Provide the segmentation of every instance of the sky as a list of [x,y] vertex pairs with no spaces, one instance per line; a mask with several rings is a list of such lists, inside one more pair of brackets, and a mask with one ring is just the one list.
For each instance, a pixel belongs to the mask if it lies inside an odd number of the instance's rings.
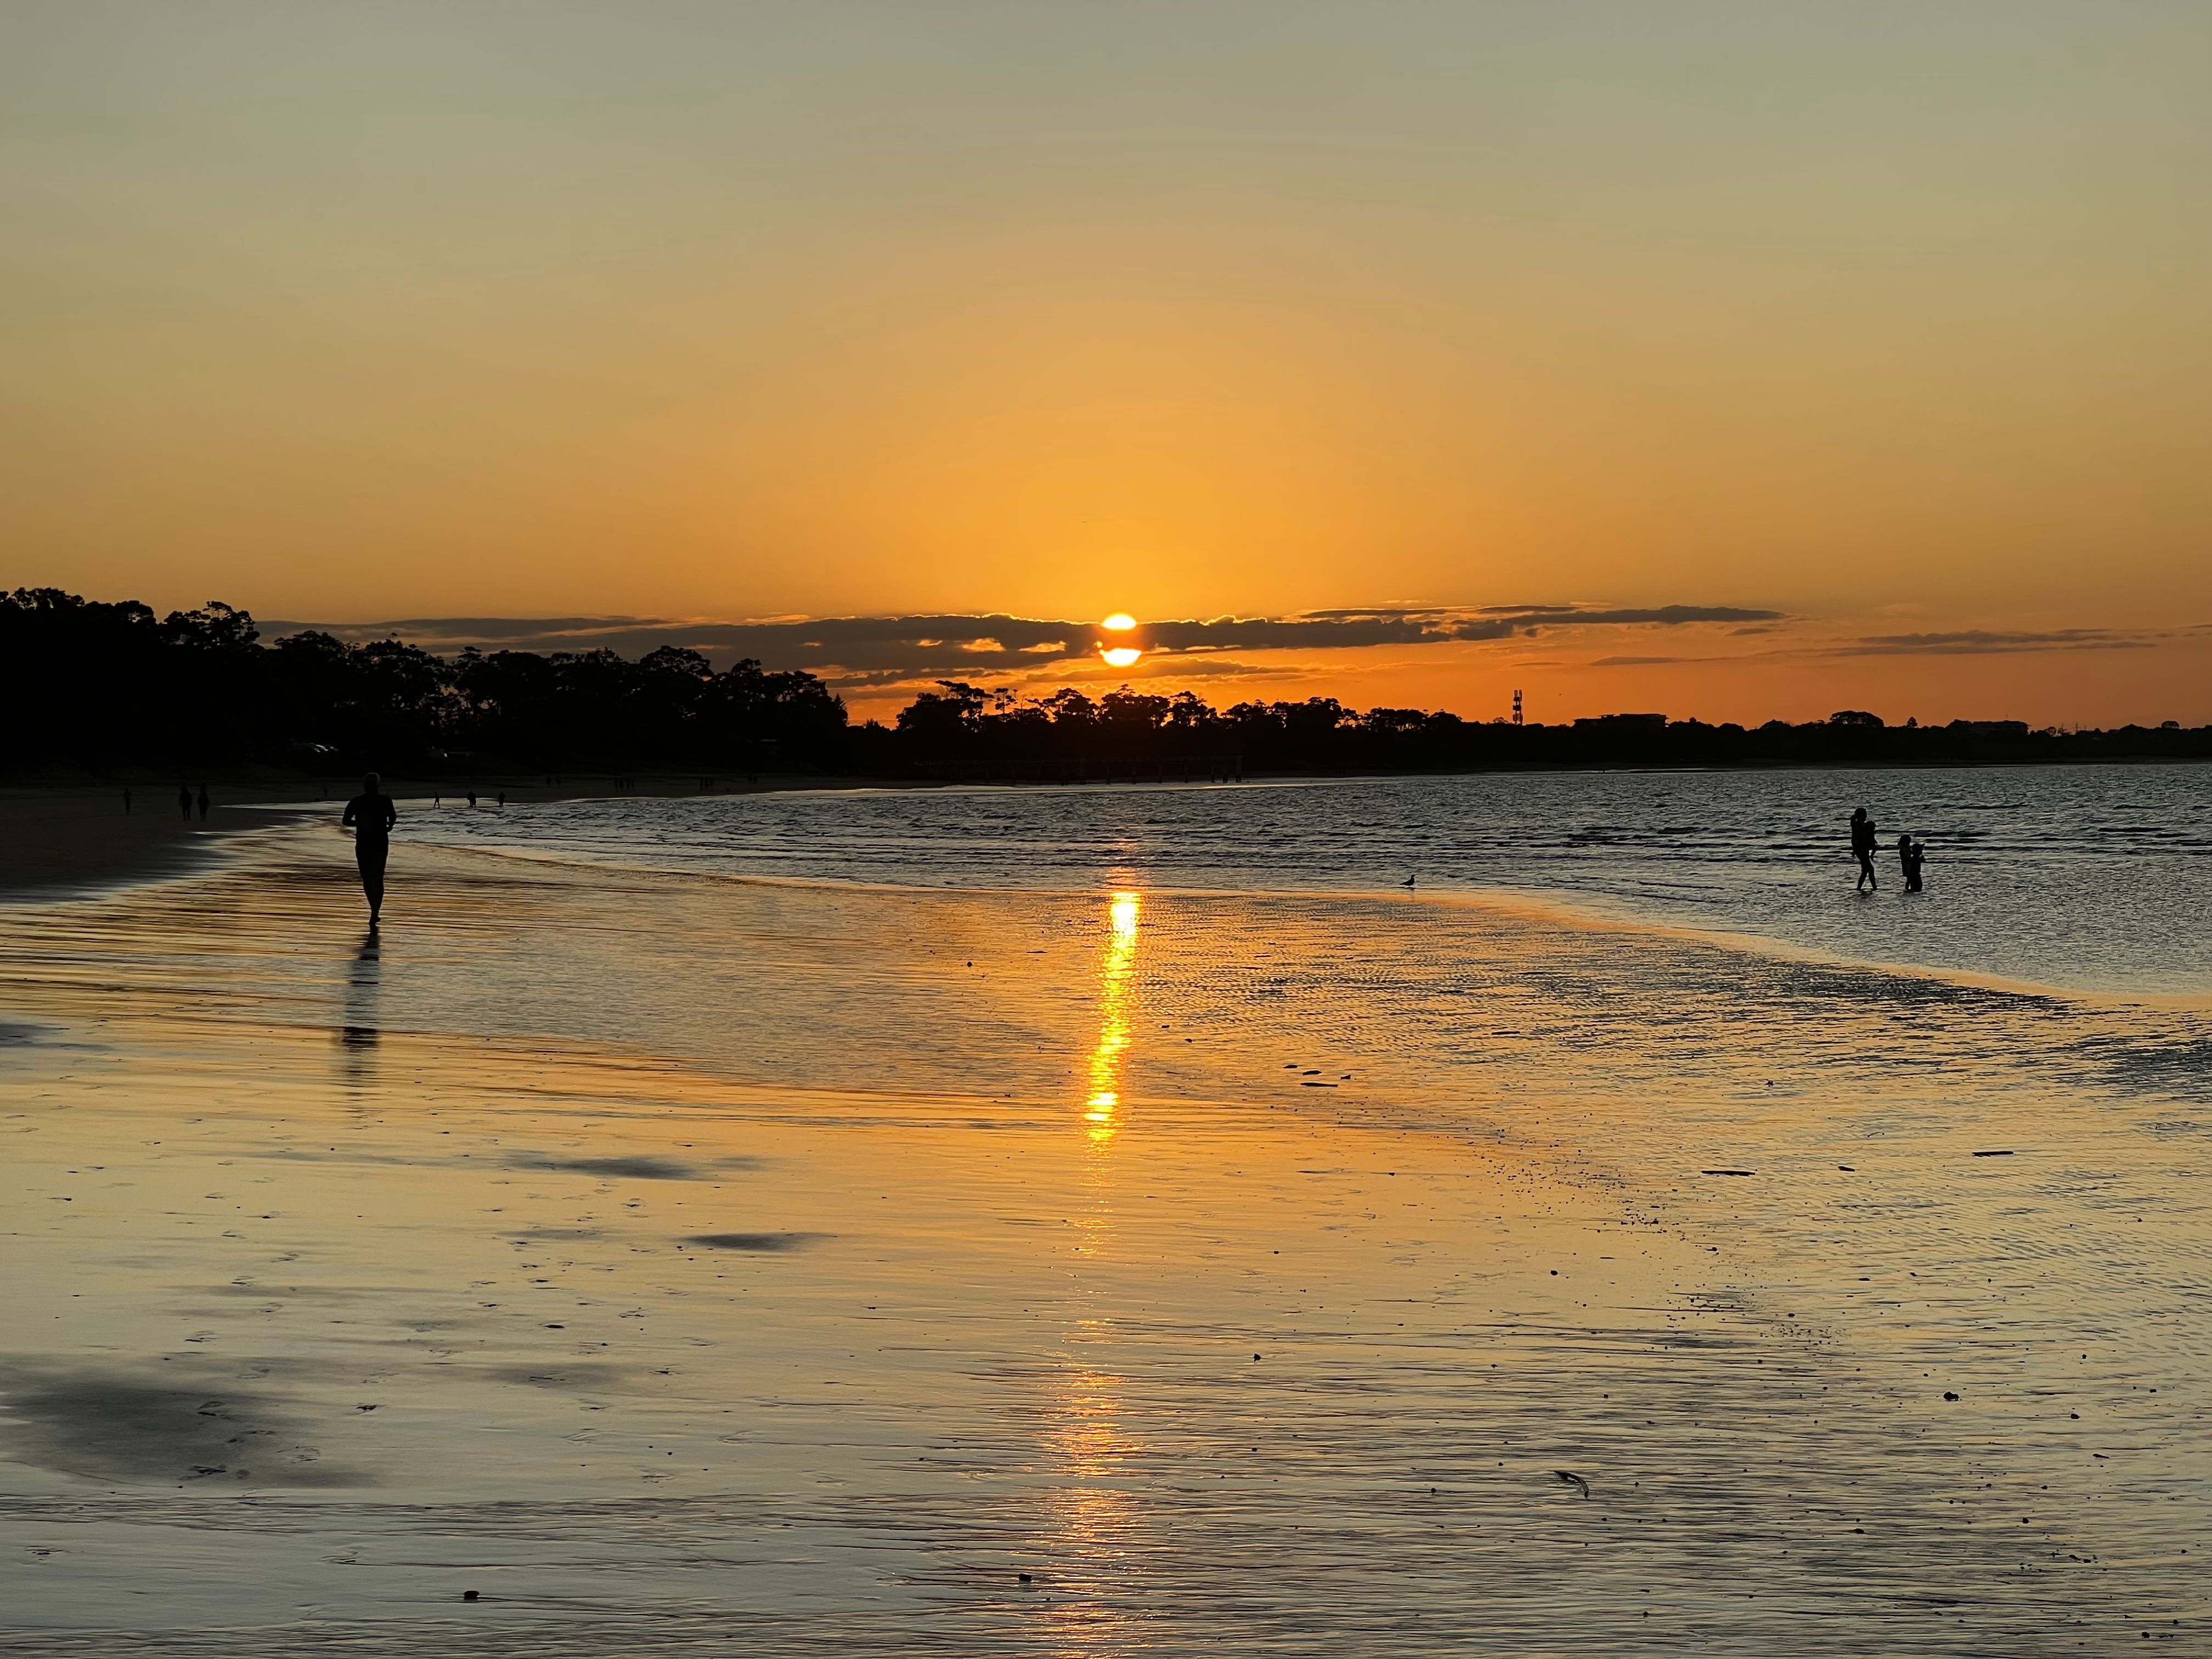
[[[1031,689],[1131,679],[1232,699],[1316,695],[1492,716],[1523,686],[1534,719],[1632,709],[1740,720],[1866,708],[1892,719],[2212,720],[2212,10],[2197,4],[844,4],[0,3],[0,580],[183,607],[217,597],[270,619],[479,639],[692,641],[821,671],[865,712],[939,674]],[[1104,669],[1082,631],[1111,610],[1144,619],[1153,649],[1133,675]]]

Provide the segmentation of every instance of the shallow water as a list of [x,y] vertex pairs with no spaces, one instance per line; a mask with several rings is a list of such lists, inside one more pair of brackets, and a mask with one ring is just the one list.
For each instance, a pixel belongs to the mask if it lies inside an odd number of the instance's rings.
[[[1755,937],[1856,961],[1965,971],[2075,989],[2212,994],[2212,930],[2183,923],[2212,908],[2212,765],[1538,774],[1249,784],[815,792],[645,800],[620,799],[411,811],[408,833],[419,838],[636,868],[927,886],[1093,891],[1111,885],[1271,892],[1380,890],[1413,877],[1419,889],[1540,895],[1600,914]],[[1859,804],[1870,807],[1886,847],[1905,831],[1929,845],[1927,893],[1906,898],[1892,851],[1880,860],[1882,895],[1858,897],[1846,822]]]
[[364,940],[343,841],[319,830],[271,832],[225,874],[0,917],[0,1101],[12,1270],[0,1293],[0,1546],[15,1568],[0,1626],[50,1654],[793,1652],[2049,1653],[2206,1642],[2212,1514],[2203,1162],[2212,1145],[2212,1028],[2200,1007],[1999,988],[1454,896],[1103,889],[896,890],[401,848],[389,927]]

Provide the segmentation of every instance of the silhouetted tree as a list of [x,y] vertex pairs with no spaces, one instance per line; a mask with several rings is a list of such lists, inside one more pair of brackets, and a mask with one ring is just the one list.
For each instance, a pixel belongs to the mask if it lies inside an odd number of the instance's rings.
[[1076,775],[1234,757],[1247,771],[1457,770],[1559,766],[1993,763],[2212,756],[2212,728],[2035,732],[2020,720],[1888,726],[1873,713],[1845,709],[1820,722],[1744,726],[1624,714],[1552,726],[1466,721],[1451,714],[1385,707],[1358,713],[1332,698],[1241,702],[1218,711],[1194,694],[1060,688],[1034,697],[950,679],[917,695],[890,725],[850,726],[843,702],[815,675],[741,660],[719,673],[699,651],[665,646],[634,662],[611,652],[465,651],[447,659],[394,638],[356,644],[312,629],[264,643],[251,614],[218,601],[160,618],[138,602],[96,603],[50,586],[0,594],[0,769],[118,765],[204,769],[255,762],[342,771],[371,765],[394,771],[781,770],[889,776]]

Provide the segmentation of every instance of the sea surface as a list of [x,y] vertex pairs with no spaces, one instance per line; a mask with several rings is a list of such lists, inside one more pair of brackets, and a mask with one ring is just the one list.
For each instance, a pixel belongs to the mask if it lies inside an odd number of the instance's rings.
[[[2211,1276],[2212,1014],[2203,940],[2205,768],[1590,775],[1171,787],[864,791],[403,808],[385,926],[372,934],[335,809],[240,837],[219,866],[84,900],[0,909],[0,1647],[64,1659],[830,1655],[1908,1655],[2212,1652]],[[1843,823],[1855,804],[1931,844],[1928,893],[1855,895]]]
[[[1084,892],[1118,888],[1260,893],[1376,892],[1509,893],[1553,901],[1592,915],[1733,935],[1855,963],[1916,968],[2087,992],[2197,996],[2212,987],[2212,765],[1557,773],[1259,782],[1225,786],[983,787],[586,799],[496,807],[409,806],[402,836],[548,859],[678,872],[913,887]],[[1881,893],[1856,893],[1847,819],[1865,805],[1887,849],[1904,831],[1929,844],[1926,893],[1906,896],[1893,850],[1882,854]]]

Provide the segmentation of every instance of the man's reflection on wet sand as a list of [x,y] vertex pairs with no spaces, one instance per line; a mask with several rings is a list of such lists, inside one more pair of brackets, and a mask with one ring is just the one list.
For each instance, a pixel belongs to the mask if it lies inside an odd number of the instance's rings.
[[349,1089],[363,1092],[375,1085],[375,1050],[380,1040],[380,937],[373,927],[363,937],[348,969],[343,995],[343,1020],[338,1029],[343,1075]]

